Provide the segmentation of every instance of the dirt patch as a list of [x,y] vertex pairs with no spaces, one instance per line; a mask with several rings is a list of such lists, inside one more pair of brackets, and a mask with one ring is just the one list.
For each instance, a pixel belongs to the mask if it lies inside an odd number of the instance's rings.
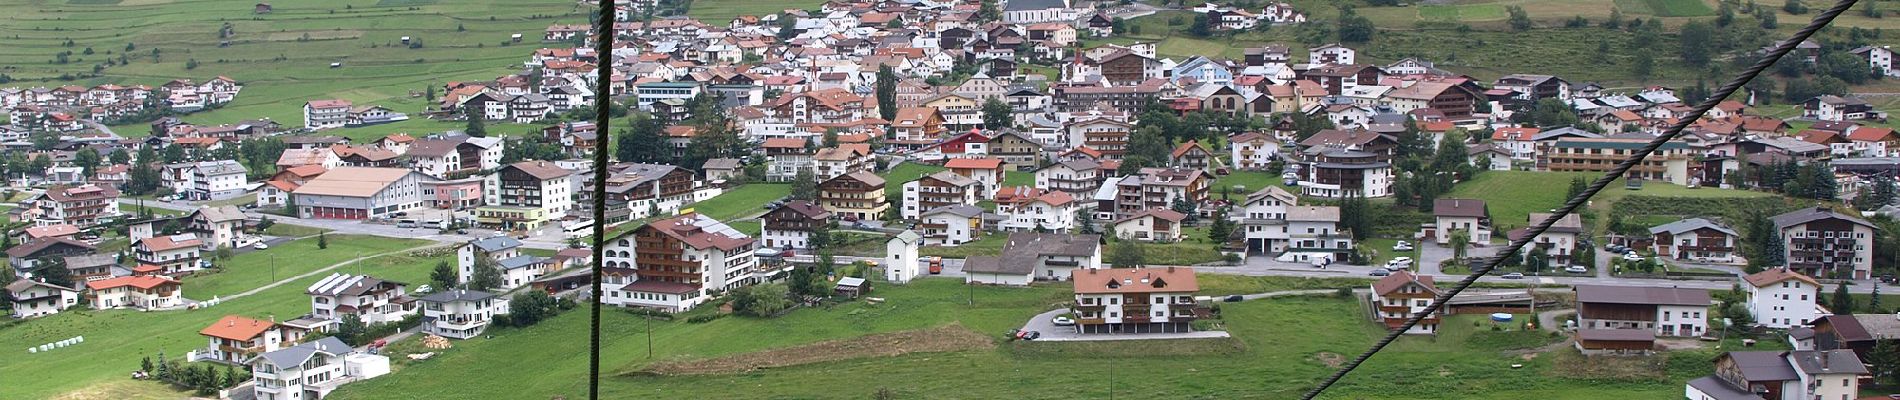
[[991,338],[959,325],[951,325],[943,327],[869,335],[856,338],[826,341],[806,345],[726,356],[709,359],[659,362],[627,375],[661,375],[670,376],[744,373],[756,370],[862,358],[895,356],[912,353],[960,351],[995,348],[995,343]]
[[1322,363],[1331,368],[1337,369],[1341,367],[1345,361],[1341,354],[1329,352],[1322,352],[1315,354],[1315,358]]
[[1573,349],[1567,349],[1549,353],[1553,358],[1552,367],[1547,373],[1553,376],[1588,379],[1639,380],[1650,380],[1666,378],[1668,374],[1667,365],[1669,354],[1658,354],[1637,356],[1625,355],[1604,355],[1586,356]]

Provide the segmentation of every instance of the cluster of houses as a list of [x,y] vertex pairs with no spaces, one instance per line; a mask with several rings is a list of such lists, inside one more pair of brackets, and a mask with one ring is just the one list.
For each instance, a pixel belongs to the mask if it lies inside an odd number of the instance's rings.
[[[58,87],[0,88],[0,109],[8,113],[10,125],[0,131],[9,135],[33,131],[48,131],[70,133],[89,129],[84,120],[108,120],[149,112],[153,108],[180,113],[188,113],[214,107],[234,100],[244,86],[230,78],[219,76],[202,83],[196,83],[189,79],[179,79],[168,82],[157,88],[143,85],[124,86],[112,84],[103,84],[89,88],[71,85]],[[0,141],[16,141],[24,138],[0,137]]]
[[[181,280],[209,266],[209,255],[219,248],[237,248],[257,239],[248,235],[246,218],[236,206],[202,207],[184,215],[124,221],[133,246],[121,254],[99,252],[100,238],[91,233],[105,221],[119,219],[116,189],[87,186],[70,188],[55,187],[26,201],[29,219],[39,225],[8,234],[19,244],[7,249],[8,265],[18,279],[6,287],[15,300],[14,318],[32,318],[54,314],[69,308],[163,310],[189,306],[182,293]],[[71,282],[51,282],[47,276],[65,276]],[[61,268],[65,273],[51,274],[46,268]]]

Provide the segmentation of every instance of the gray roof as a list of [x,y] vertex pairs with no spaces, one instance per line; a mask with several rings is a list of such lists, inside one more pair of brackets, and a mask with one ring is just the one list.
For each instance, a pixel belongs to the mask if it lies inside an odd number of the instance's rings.
[[10,292],[17,293],[36,286],[41,286],[60,289],[67,291],[75,291],[75,289],[48,283],[24,279],[19,279],[5,286],[5,291]]
[[239,208],[233,205],[224,205],[226,206],[215,207],[205,206],[200,208],[196,212],[203,215],[205,219],[211,222],[222,222],[238,220],[244,220],[246,217]]
[[1066,1],[1062,0],[1010,0],[1005,3],[1003,11],[1023,11],[1067,8]]
[[1737,387],[1712,375],[1695,379],[1688,382],[1689,386],[1716,400],[1759,400],[1763,398],[1759,395]]
[[241,164],[234,160],[219,160],[215,161],[209,161],[199,162],[194,165],[201,173],[208,175],[219,175],[242,174],[247,172],[246,168]]
[[1598,138],[1603,136],[1573,127],[1566,126],[1558,128],[1542,131],[1532,137],[1532,141],[1552,140],[1563,137]]
[[1332,206],[1287,206],[1285,219],[1289,221],[1305,221],[1336,222],[1340,221],[1340,208]]
[[1733,236],[1739,235],[1738,233],[1728,228],[1709,220],[1701,218],[1689,218],[1650,228],[1649,231],[1652,235],[1664,232],[1668,232],[1674,235],[1699,229],[1708,228]]
[[68,256],[63,258],[68,269],[118,265],[115,255],[109,254],[94,254],[92,255]]
[[267,362],[280,368],[287,368],[300,365],[308,360],[314,355],[320,353],[331,355],[339,355],[351,353],[354,349],[333,336],[326,336],[315,341],[300,344],[275,351],[263,353],[252,360]]
[[497,296],[488,292],[476,290],[457,289],[438,292],[429,295],[420,299],[421,301],[435,303],[445,303],[461,301],[479,301]]
[[1049,233],[1017,232],[1009,235],[999,257],[971,257],[965,260],[964,271],[971,273],[990,273],[1024,275],[1031,274],[1039,266],[1041,257],[1052,256],[1093,257],[1099,251],[1100,235],[1076,235]]
[[1738,351],[1725,354],[1733,360],[1745,380],[1750,381],[1778,381],[1797,380],[1798,376],[1795,371],[1783,357],[1785,353],[1781,351]]
[[974,217],[983,213],[983,209],[973,206],[965,204],[952,204],[934,208],[927,210],[920,215],[927,216],[942,213],[947,213],[963,217]]
[[1771,217],[1777,228],[1781,229],[1822,219],[1837,218],[1863,226],[1874,227],[1868,221],[1848,215],[1839,213],[1824,207],[1814,207],[1812,208],[1805,208]]
[[716,158],[707,160],[703,165],[703,169],[711,170],[718,169],[725,169],[729,170],[738,169],[743,166],[740,160],[732,158]]
[[519,247],[523,244],[520,241],[511,237],[505,236],[496,236],[472,240],[470,244],[476,246],[481,250],[487,252],[494,252]]
[[1711,304],[1708,290],[1676,288],[1594,285],[1576,285],[1574,289],[1579,303],[1599,303],[1624,304],[1661,305],[1707,306]]
[[946,170],[931,174],[928,177],[939,180],[955,186],[969,186],[978,184],[979,182],[971,178]]
[[497,260],[497,265],[504,270],[513,270],[527,267],[542,263],[547,259],[528,255],[522,255],[505,259]]
[[1794,366],[1809,375],[1820,374],[1868,374],[1869,372],[1852,350],[1844,349],[1836,350],[1818,350],[1792,351],[1788,353],[1788,357]]

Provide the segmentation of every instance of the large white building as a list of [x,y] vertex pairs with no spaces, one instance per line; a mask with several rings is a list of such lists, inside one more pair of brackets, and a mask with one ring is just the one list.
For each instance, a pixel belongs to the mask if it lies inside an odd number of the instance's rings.
[[1078,11],[1071,7],[1068,0],[1007,0],[1002,4],[1003,22],[1010,24],[1028,24],[1048,22],[1060,22],[1069,23],[1078,20]]
[[182,306],[182,292],[180,282],[165,277],[164,276],[126,276],[86,282],[87,297],[91,299],[91,306],[95,309],[132,308],[147,310],[168,308]]
[[975,284],[1025,286],[1036,280],[1058,281],[1069,280],[1076,270],[1102,269],[1100,235],[1077,235],[1027,232],[1010,233],[999,256],[973,256],[965,260],[966,283]]
[[235,160],[215,160],[167,165],[164,177],[165,183],[177,193],[189,200],[214,200],[232,198],[243,194],[247,189],[247,169]]
[[1609,286],[1603,285],[1577,285],[1573,288],[1578,298],[1578,330],[1634,330],[1647,331],[1656,336],[1679,337],[1698,337],[1708,333],[1707,312],[1711,302],[1708,290],[1665,287]]
[[398,168],[337,167],[301,185],[292,192],[292,202],[299,218],[344,219],[363,219],[387,217],[394,213],[424,207],[420,182],[441,180],[411,170]]
[[496,290],[510,290],[530,282],[548,273],[550,266],[546,258],[523,254],[520,250],[523,244],[519,240],[506,236],[496,236],[473,240],[457,249],[458,273],[459,282],[466,284],[474,278],[479,259],[486,259],[488,264],[498,269],[501,280]]
[[604,249],[603,268],[633,269],[634,273],[629,282],[607,290],[603,303],[631,307],[651,308],[667,312],[680,312],[688,310],[712,298],[715,294],[762,282],[778,270],[758,264],[755,249],[755,239],[713,218],[693,213],[688,213],[652,222],[612,240]]
[[1748,294],[1748,308],[1757,325],[1780,329],[1803,326],[1823,315],[1817,306],[1819,283],[1812,278],[1781,266],[1743,277],[1748,284],[1744,287]]
[[72,288],[26,279],[19,279],[5,286],[5,290],[9,294],[12,304],[11,317],[18,319],[31,318],[54,314],[78,304],[79,292]]
[[315,100],[307,102],[303,108],[303,118],[305,122],[304,128],[314,130],[340,128],[346,125],[353,104],[347,100],[335,99]]
[[485,226],[493,226],[508,229],[535,229],[549,222],[560,218],[573,208],[573,186],[570,181],[571,172],[547,161],[522,161],[502,167],[499,171],[487,176],[483,188],[485,205],[477,210],[477,222]]
[[364,275],[334,273],[307,288],[306,292],[311,298],[313,317],[340,322],[346,315],[357,315],[364,324],[395,323],[416,312],[412,300],[406,296],[405,285],[398,282],[387,281]]
[[325,397],[342,384],[383,375],[389,372],[388,357],[359,353],[336,337],[330,336],[313,341],[260,354],[247,362],[251,366],[254,398],[260,400],[317,400]]
[[509,309],[508,301],[491,293],[475,290],[453,289],[440,291],[421,298],[423,314],[426,321],[423,326],[424,332],[450,338],[467,339],[481,334],[496,315],[507,314]]

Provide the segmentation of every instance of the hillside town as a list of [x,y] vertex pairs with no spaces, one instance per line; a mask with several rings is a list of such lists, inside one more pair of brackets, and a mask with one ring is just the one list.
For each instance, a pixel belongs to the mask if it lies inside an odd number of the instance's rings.
[[[1353,334],[1398,331],[1410,347],[1512,353],[1494,373],[1566,363],[1630,371],[1696,400],[1883,398],[1900,386],[1900,310],[1882,307],[1881,287],[1894,285],[1900,226],[1900,138],[1879,100],[1842,91],[1782,102],[1748,88],[1695,117],[1710,88],[1572,81],[1545,71],[1475,72],[1454,61],[1363,56],[1352,42],[1272,43],[1229,54],[1178,55],[1127,35],[1136,13],[1103,1],[829,1],[812,8],[713,20],[651,15],[661,2],[622,4],[611,17],[612,51],[597,52],[595,24],[555,22],[494,80],[429,82],[420,105],[353,101],[342,94],[312,93],[293,102],[303,121],[187,122],[272,83],[177,79],[159,86],[0,86],[6,210],[5,329],[28,329],[137,312],[137,321],[190,321],[189,331],[149,329],[136,339],[57,337],[5,357],[31,363],[118,339],[110,369],[133,365],[132,379],[212,398],[301,399],[387,397],[392,379],[441,380],[429,366],[467,363],[541,324],[594,302],[648,325],[615,351],[653,351],[651,324],[710,324],[828,312],[865,325],[905,307],[1008,308],[1006,341],[1160,343],[1257,340],[1260,302],[1298,308],[1325,301]],[[1249,2],[1174,7],[1194,31],[1254,32],[1312,23],[1288,2]],[[1850,57],[1862,81],[1900,76],[1887,46],[1829,39],[1799,43],[1796,74]],[[1588,183],[1677,125],[1687,126],[1574,214],[1553,214]],[[1488,265],[1490,274],[1437,309],[1431,304],[1467,274]],[[426,119],[463,129],[364,133]],[[1340,350],[1288,349],[1337,369]],[[191,341],[183,354],[169,347],[125,344],[140,340]],[[596,125],[595,104],[613,104],[608,128]]]

